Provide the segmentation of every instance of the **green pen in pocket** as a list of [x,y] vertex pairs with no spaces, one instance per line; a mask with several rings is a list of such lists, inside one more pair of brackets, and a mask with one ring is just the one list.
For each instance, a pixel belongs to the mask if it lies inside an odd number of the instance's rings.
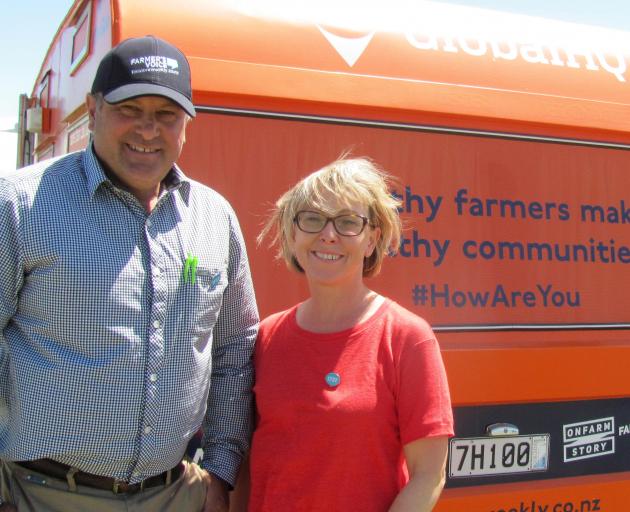
[[185,283],[195,284],[196,280],[196,273],[198,262],[198,257],[191,254],[188,254],[184,263],[183,272],[182,276]]

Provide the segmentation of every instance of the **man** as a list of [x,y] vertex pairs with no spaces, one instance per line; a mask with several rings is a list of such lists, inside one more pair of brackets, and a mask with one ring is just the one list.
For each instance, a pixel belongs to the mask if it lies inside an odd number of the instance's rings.
[[[1,510],[39,511],[226,511],[229,492],[249,443],[252,377],[251,354],[257,330],[258,318],[245,248],[236,218],[228,203],[214,191],[187,178],[175,163],[184,145],[186,125],[194,113],[188,61],[179,50],[155,36],[126,40],[110,51],[100,63],[87,104],[92,141],[86,150],[30,167],[0,180],[0,479]],[[182,462],[188,442],[202,426],[204,457],[199,466]]]

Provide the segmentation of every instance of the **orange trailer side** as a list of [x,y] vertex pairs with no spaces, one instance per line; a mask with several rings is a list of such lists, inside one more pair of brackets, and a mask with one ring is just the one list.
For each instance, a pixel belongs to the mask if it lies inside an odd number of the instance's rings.
[[[101,55],[121,39],[151,33],[170,40],[184,51],[191,62],[197,118],[191,123],[180,165],[191,176],[212,186],[227,197],[237,210],[246,240],[262,315],[288,307],[305,296],[305,283],[254,241],[272,201],[303,175],[327,163],[346,150],[371,157],[400,179],[393,191],[402,201],[401,215],[406,227],[399,254],[385,262],[383,273],[373,281],[374,288],[428,319],[439,334],[455,406],[456,436],[450,445],[447,487],[436,509],[441,512],[544,512],[627,511],[630,500],[630,384],[626,374],[630,351],[630,234],[630,156],[629,33],[428,2],[389,2],[387,8],[350,2],[346,8],[324,1],[308,7],[298,2],[193,0],[182,7],[165,0],[77,0],[62,24],[45,59],[32,95],[31,108],[45,104],[51,124],[37,132],[21,131],[30,144],[34,161],[87,145],[83,99]],[[90,12],[88,52],[81,62],[72,64],[72,29]]]

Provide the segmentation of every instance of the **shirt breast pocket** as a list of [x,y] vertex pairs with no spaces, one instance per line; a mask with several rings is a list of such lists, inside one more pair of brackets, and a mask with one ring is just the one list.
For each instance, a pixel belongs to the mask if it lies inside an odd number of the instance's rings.
[[199,266],[196,270],[194,278],[182,283],[184,295],[184,301],[186,304],[186,309],[194,312],[190,319],[192,323],[190,326],[193,332],[200,335],[212,330],[217,320],[222,304],[223,294],[227,285],[227,268],[207,268]]

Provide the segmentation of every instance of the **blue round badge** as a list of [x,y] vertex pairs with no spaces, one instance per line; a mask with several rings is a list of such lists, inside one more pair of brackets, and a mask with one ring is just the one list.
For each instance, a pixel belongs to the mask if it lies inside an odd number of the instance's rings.
[[330,372],[325,376],[325,380],[328,386],[333,387],[337,387],[340,383],[340,376],[339,374],[334,372]]

